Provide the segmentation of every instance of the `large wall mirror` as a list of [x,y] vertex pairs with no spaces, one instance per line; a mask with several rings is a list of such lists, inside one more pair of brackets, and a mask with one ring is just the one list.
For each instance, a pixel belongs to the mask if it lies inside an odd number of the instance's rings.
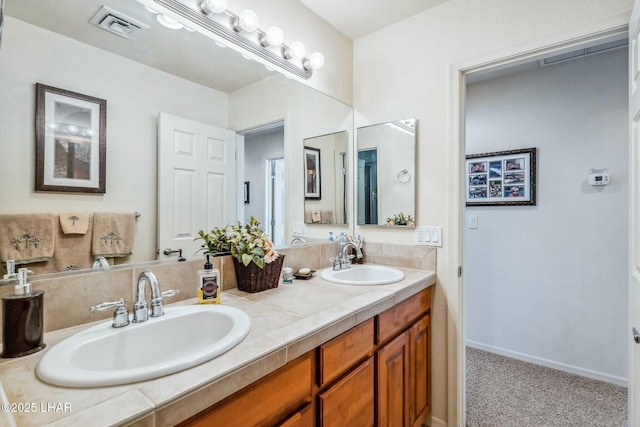
[[348,132],[344,131],[336,133],[304,139],[304,166],[305,188],[304,220],[305,224],[348,224],[348,214],[349,210],[347,194],[348,170]]
[[411,118],[357,128],[357,225],[397,226],[410,227],[415,225],[415,160],[416,118]]
[[[247,169],[266,168],[268,159],[282,158],[283,187],[279,195],[281,222],[279,241],[286,245],[292,240],[292,222],[303,222],[304,203],[302,179],[304,140],[314,136],[345,132],[353,135],[353,109],[348,105],[246,59],[235,50],[221,48],[202,34],[184,29],[170,29],[160,25],[155,14],[134,0],[61,0],[44,2],[37,0],[6,0],[0,60],[0,126],[4,153],[0,162],[0,214],[79,211],[98,212],[138,212],[133,255],[116,260],[123,264],[162,259],[176,260],[178,254],[163,255],[164,244],[157,242],[159,223],[157,219],[176,206],[158,206],[159,148],[158,122],[161,113],[233,131],[240,135],[278,122],[283,127],[281,145],[276,154],[258,158],[238,149],[240,159],[233,174],[236,192],[232,198],[234,216],[229,221],[245,220],[245,207],[260,200],[257,194],[266,190],[265,173],[246,175]],[[36,82],[107,100],[106,194],[77,194],[35,191],[35,115]],[[132,41],[89,23],[103,6],[146,25]],[[186,247],[198,230],[225,224],[209,223],[204,227],[183,222],[184,257],[196,257],[193,250]],[[244,181],[250,181],[250,203],[244,204]],[[250,214],[261,216],[268,208],[261,201]],[[259,219],[264,225],[268,219],[265,214]]]

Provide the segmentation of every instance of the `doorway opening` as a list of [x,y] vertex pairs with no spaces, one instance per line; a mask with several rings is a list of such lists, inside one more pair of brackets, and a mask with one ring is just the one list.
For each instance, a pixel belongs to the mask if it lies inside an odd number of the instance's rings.
[[377,156],[378,158],[377,148],[372,149],[362,150],[358,150],[358,168],[357,172],[358,194],[358,199],[357,224],[378,224],[378,197]]
[[274,244],[280,246],[284,245],[284,233],[285,191],[284,172],[285,168],[284,157],[273,158],[266,160],[265,171],[266,172],[265,181],[267,183],[266,194],[266,212],[265,221],[266,230]]
[[277,246],[284,246],[284,231],[286,196],[285,169],[284,140],[284,122],[281,121],[243,132],[244,141],[243,146],[243,186],[245,194],[243,212],[245,222],[252,216],[259,220],[272,241]]
[[[616,58],[595,57],[549,66],[540,67],[540,59],[511,68],[467,74],[463,99],[465,123],[461,150],[467,154],[489,153],[533,147],[538,148],[538,204],[532,207],[514,206],[467,207],[462,209],[463,226],[462,239],[465,274],[461,316],[464,323],[460,348],[464,358],[465,345],[493,353],[618,384],[626,382],[626,234],[625,230],[603,231],[592,227],[601,217],[618,219],[609,223],[626,224],[626,115],[621,111],[619,120],[598,120],[610,97],[616,97],[617,107],[626,105],[626,53],[618,51]],[[610,248],[623,265],[604,263],[613,268],[606,280],[617,284],[603,296],[589,275],[590,269],[598,270],[599,258],[590,259],[589,249],[597,242]],[[595,188],[588,184],[589,169],[602,162],[618,173],[618,188]],[[583,322],[575,323],[592,306],[601,306],[605,298],[608,312],[618,312],[606,324],[593,327]],[[478,188],[461,165],[465,198]],[[599,74],[592,69],[608,70],[607,60],[616,61],[619,75]],[[608,352],[600,351],[597,357],[586,357],[589,340]],[[611,232],[619,237],[606,245]],[[583,336],[583,327],[595,334]],[[610,360],[599,367],[597,359]],[[617,85],[614,90],[605,85],[612,82]],[[588,277],[580,278],[580,266]],[[485,185],[492,185],[490,175]],[[585,120],[591,124],[584,129]]]

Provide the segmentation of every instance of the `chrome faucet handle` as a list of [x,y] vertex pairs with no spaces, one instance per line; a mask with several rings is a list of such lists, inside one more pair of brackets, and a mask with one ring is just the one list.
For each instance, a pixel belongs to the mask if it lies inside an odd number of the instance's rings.
[[340,265],[341,263],[339,257],[333,257],[328,260],[331,262],[332,262],[332,267],[334,271],[340,270]]
[[169,290],[162,292],[161,296],[164,298],[165,297],[171,297],[176,295],[180,293],[181,291],[177,289],[173,290]]
[[151,300],[151,312],[150,317],[160,317],[164,315],[164,297],[169,297],[174,296],[180,293],[180,290],[174,289],[176,290],[169,290],[162,292],[160,296]]
[[100,311],[115,307],[116,308],[113,314],[113,318],[112,327],[117,328],[126,326],[130,323],[129,318],[129,313],[126,307],[126,303],[124,299],[120,299],[120,300],[112,302],[106,302],[90,307],[90,311]]

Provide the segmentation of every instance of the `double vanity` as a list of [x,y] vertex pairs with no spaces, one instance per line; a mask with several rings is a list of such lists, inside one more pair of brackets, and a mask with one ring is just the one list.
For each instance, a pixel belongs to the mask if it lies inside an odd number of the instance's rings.
[[[143,426],[218,425],[216,420],[224,420],[224,425],[370,425],[376,420],[398,417],[405,420],[405,425],[421,422],[429,411],[430,351],[429,317],[435,273],[430,271],[367,265],[339,271],[327,269],[318,272],[310,280],[296,280],[291,284],[280,284],[278,288],[253,294],[232,289],[223,291],[221,305],[196,305],[194,298],[167,305],[164,316],[119,328],[112,328],[110,320],[49,332],[46,337],[47,350],[19,359],[1,359],[0,375],[8,410],[0,414],[0,424],[23,426],[63,425],[138,425]],[[345,424],[344,414],[355,417]],[[162,283],[165,288],[174,287],[172,283]]]

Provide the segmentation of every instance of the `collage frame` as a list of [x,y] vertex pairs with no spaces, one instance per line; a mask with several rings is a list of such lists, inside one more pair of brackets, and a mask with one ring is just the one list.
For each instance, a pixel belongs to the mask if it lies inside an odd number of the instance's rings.
[[466,206],[536,206],[536,148],[523,149],[487,153],[467,155],[465,163],[465,192]]

